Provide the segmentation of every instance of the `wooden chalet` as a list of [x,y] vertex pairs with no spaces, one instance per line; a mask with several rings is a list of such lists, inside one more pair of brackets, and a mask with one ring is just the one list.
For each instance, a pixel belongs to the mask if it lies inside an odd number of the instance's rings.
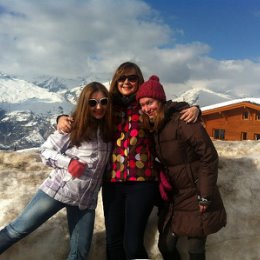
[[202,117],[207,131],[211,138],[214,139],[237,141],[242,140],[260,140],[260,98],[250,98],[246,99],[239,99],[221,103],[214,105],[201,108],[202,112]]

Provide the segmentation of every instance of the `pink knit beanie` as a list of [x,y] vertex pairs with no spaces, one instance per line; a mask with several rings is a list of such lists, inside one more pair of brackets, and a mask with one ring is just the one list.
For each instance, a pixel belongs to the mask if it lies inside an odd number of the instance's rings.
[[136,96],[136,100],[138,101],[142,98],[146,97],[147,98],[153,98],[163,102],[167,101],[166,100],[166,96],[163,87],[160,83],[159,77],[155,75],[153,75],[148,79],[150,80],[146,81],[142,84],[137,92]]

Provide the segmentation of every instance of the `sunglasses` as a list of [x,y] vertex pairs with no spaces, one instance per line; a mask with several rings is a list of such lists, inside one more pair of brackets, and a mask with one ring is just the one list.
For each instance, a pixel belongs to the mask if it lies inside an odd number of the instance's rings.
[[102,106],[106,106],[108,103],[108,99],[109,98],[105,97],[98,100],[96,99],[90,99],[89,98],[88,103],[90,107],[94,107],[98,105],[99,104]]
[[117,81],[122,83],[123,82],[124,82],[127,78],[129,82],[133,82],[133,83],[138,81],[138,79],[139,79],[137,75],[127,75],[129,76],[123,75],[125,76],[121,76]]

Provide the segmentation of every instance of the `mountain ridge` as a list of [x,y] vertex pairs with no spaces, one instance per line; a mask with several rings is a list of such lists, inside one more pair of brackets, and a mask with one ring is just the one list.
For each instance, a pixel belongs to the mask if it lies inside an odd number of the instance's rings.
[[[81,79],[79,85],[73,86],[66,85],[64,80],[56,77],[45,77],[31,82],[0,72],[0,130],[1,134],[0,139],[0,150],[7,150],[31,148],[40,146],[50,133],[54,131],[57,116],[61,114],[70,114],[83,87],[85,80]],[[177,101],[185,101],[192,105],[195,104],[201,107],[238,98],[226,93],[218,93],[205,88],[193,88],[171,99]],[[171,88],[165,87],[167,96],[173,96],[168,93]],[[102,83],[108,88],[109,82]],[[68,81],[72,84],[73,80]]]

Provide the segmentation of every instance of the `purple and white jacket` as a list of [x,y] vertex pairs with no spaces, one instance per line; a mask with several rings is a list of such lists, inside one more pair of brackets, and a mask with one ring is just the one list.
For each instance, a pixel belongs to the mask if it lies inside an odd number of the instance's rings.
[[[104,143],[99,132],[97,134],[97,138],[92,141],[84,142],[78,147],[75,146],[69,147],[69,134],[60,134],[57,130],[53,134],[52,133],[41,147],[41,156],[43,163],[54,168],[47,179],[43,183],[40,187],[41,190],[56,200],[69,205],[77,206],[81,209],[95,209],[97,205],[98,194],[103,178],[103,174],[111,155],[111,143]],[[72,158],[77,159],[84,163],[88,163],[84,174],[79,178],[73,178],[68,171],[68,166]]]

